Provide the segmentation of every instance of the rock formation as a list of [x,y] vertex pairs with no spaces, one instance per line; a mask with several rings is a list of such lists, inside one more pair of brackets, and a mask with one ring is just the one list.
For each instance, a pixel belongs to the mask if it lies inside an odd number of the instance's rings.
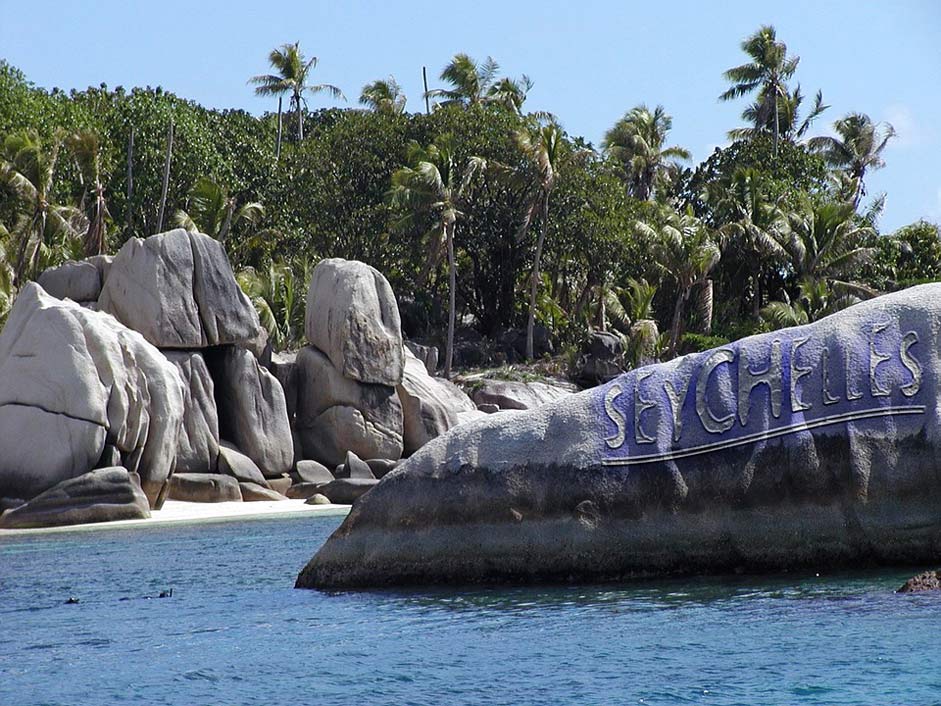
[[173,470],[183,411],[183,387],[177,369],[139,334],[126,328],[108,316],[47,295],[37,284],[29,283],[21,290],[0,337],[0,496],[30,499],[57,484],[95,469],[108,443],[120,452],[124,467],[139,474],[150,505],[155,505],[164,482]]
[[94,470],[71,479],[65,480],[35,497],[24,505],[7,511],[0,515],[0,529],[20,529],[146,518],[150,516],[148,499],[126,469],[119,467],[112,467]]
[[347,587],[436,582],[610,580],[639,576],[742,570],[779,570],[814,566],[935,561],[941,548],[941,284],[920,286],[865,302],[810,325],[751,337],[727,346],[632,371],[602,386],[525,411],[496,414],[458,427],[426,445],[359,500],[348,517],[297,578],[298,587]]

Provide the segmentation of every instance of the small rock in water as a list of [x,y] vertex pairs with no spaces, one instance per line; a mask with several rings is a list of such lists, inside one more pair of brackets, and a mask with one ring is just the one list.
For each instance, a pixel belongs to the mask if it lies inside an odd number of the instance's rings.
[[80,602],[78,598],[73,597],[69,597],[65,603],[65,604],[70,605],[77,604]]
[[936,591],[941,590],[941,571],[928,571],[911,578],[896,591],[899,593],[920,592],[927,591]]

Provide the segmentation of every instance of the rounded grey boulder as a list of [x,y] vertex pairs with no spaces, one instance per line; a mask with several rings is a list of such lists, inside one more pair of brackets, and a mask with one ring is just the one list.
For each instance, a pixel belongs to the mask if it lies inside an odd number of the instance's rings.
[[602,386],[527,411],[493,415],[459,426],[425,446],[360,499],[344,522],[298,576],[298,587],[358,587],[413,583],[619,580],[639,576],[742,570],[771,571],[821,566],[929,563],[941,554],[941,284],[920,286],[865,302],[810,325],[751,337],[727,346],[632,371]]
[[141,489],[130,477],[126,469],[119,467],[111,467],[94,470],[77,477],[62,482],[37,496],[27,503],[0,515],[0,529],[19,529],[93,523],[146,518],[150,517],[148,501]]
[[332,258],[323,260],[313,269],[306,305],[305,331],[308,341],[325,354],[343,377],[360,382],[394,387],[401,382],[403,371],[403,343],[400,318],[394,292],[385,277],[375,269],[361,262]]

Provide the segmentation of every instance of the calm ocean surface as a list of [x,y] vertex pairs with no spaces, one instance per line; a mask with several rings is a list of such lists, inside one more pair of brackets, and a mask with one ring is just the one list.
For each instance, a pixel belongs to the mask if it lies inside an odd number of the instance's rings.
[[[140,529],[108,530],[0,539],[0,705],[35,704],[293,704],[514,704],[941,704],[941,595],[897,595],[892,592],[914,571],[672,581],[613,586],[392,591],[332,594],[292,589],[296,574],[341,519],[303,517]],[[172,586],[172,599],[144,599]],[[70,595],[81,599],[78,605],[63,604]]]

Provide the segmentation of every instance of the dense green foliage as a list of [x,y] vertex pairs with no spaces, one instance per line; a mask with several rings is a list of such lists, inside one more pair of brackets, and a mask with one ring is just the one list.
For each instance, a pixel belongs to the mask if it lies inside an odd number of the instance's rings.
[[[822,316],[861,298],[919,281],[941,278],[941,240],[937,226],[921,221],[888,236],[877,233],[878,199],[861,214],[865,174],[883,165],[882,151],[894,132],[854,112],[836,122],[836,139],[803,141],[809,122],[826,110],[821,94],[800,122],[801,94],[787,84],[798,64],[768,27],[742,43],[750,61],[726,72],[732,86],[722,97],[756,96],[743,114],[750,126],[732,131],[736,141],[686,169],[687,151],[668,142],[671,118],[663,108],[634,107],[612,126],[601,152],[556,128],[550,117],[524,113],[529,79],[500,78],[492,58],[480,64],[459,53],[440,74],[449,87],[428,92],[439,103],[429,114],[404,112],[405,98],[392,77],[363,86],[360,109],[307,110],[304,95],[335,87],[306,84],[313,66],[294,44],[272,51],[272,72],[254,80],[264,93],[290,96],[279,155],[279,115],[210,110],[156,88],[95,88],[67,93],[37,89],[15,68],[0,60],[0,318],[13,297],[17,283],[68,257],[116,251],[128,238],[156,233],[162,204],[164,229],[183,223],[221,239],[276,343],[287,346],[300,341],[306,274],[320,257],[358,258],[382,270],[396,289],[407,334],[444,343],[452,290],[458,333],[468,325],[487,337],[527,323],[529,308],[558,344],[577,345],[591,328],[621,331],[635,362]],[[437,184],[425,167],[446,149],[458,185]],[[173,135],[165,202],[161,204],[171,122]],[[547,173],[548,151],[537,146],[549,134],[553,164]],[[442,256],[450,232],[454,262]]]

